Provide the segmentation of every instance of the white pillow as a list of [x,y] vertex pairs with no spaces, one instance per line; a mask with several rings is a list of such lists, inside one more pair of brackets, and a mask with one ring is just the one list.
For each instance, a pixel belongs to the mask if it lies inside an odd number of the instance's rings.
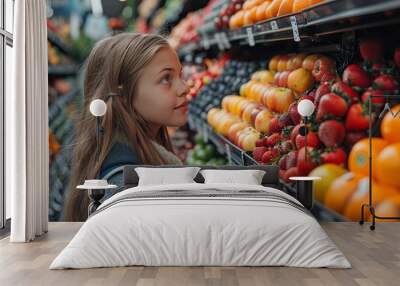
[[173,184],[196,183],[194,180],[201,167],[188,167],[166,168],[138,167],[134,169],[138,175],[139,179],[138,186],[153,185]]
[[257,185],[261,185],[264,176],[266,172],[262,170],[223,170],[208,169],[200,171],[200,172],[204,178],[206,183],[227,183],[244,184]]

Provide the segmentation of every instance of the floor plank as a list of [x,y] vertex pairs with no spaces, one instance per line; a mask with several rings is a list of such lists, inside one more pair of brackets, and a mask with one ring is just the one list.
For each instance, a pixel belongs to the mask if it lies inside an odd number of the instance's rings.
[[324,229],[330,237],[344,253],[352,264],[353,269],[316,269],[281,267],[145,267],[141,266],[76,270],[60,270],[52,271],[48,269],[51,262],[66,245],[80,228],[83,223],[74,223],[57,222],[49,224],[49,232],[31,243],[9,243],[9,238],[0,239],[0,285],[4,286],[13,285],[82,285],[86,286],[95,285],[177,286],[185,285],[204,286],[226,285],[231,286],[298,285],[313,286],[325,285],[368,286],[384,286],[399,285],[400,261],[400,223],[378,223],[376,231],[370,231],[368,225],[360,226],[356,223],[321,223]]

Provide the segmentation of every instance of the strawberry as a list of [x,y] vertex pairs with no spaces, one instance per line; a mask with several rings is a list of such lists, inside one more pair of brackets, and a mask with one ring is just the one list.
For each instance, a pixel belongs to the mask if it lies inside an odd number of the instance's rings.
[[333,164],[345,166],[347,158],[347,156],[345,152],[342,148],[336,148],[332,150],[328,149],[324,151],[321,155],[322,163],[324,164],[331,163]]
[[315,99],[314,103],[318,106],[320,99],[323,95],[330,93],[331,89],[331,84],[328,82],[321,82],[321,83],[317,89],[315,95]]
[[393,60],[397,67],[398,68],[400,69],[400,47],[397,47],[395,50]]
[[266,145],[272,147],[273,147],[278,144],[281,140],[281,134],[279,133],[275,133],[271,135],[267,138],[266,144],[267,143]]
[[358,93],[349,86],[342,82],[343,81],[337,81],[339,82],[334,83],[331,88],[331,91],[336,94],[349,99],[353,102],[354,102],[358,101]]
[[297,167],[300,175],[305,176],[307,176],[314,168],[318,166],[319,163],[318,154],[312,147],[308,147],[307,150],[307,154],[305,147],[304,147],[299,150],[297,158]]
[[294,150],[287,154],[286,163],[286,169],[289,169],[296,166],[297,165],[297,161],[298,151]]
[[367,39],[360,42],[360,54],[364,61],[375,62],[381,60],[383,57],[383,44],[381,40],[377,39]]
[[281,131],[283,128],[284,127],[278,119],[277,115],[270,120],[269,130],[269,134],[277,133],[281,132]]
[[[319,141],[317,134],[311,131],[309,131],[307,135],[307,146],[316,148],[317,147],[318,147],[320,142]],[[305,146],[306,138],[306,136],[303,136],[299,134],[296,137],[296,147],[299,149]]]
[[351,65],[347,66],[343,73],[342,78],[343,82],[350,86],[354,87],[363,88],[368,88],[371,84],[371,79],[370,79],[368,74],[357,64],[349,64]]
[[300,175],[299,171],[297,167],[293,167],[291,168],[286,170],[285,174],[284,172],[284,177],[282,179],[286,182],[291,182],[290,177],[295,177]]
[[393,76],[387,74],[383,74],[374,79],[373,84],[376,88],[381,90],[386,91],[392,92],[398,89],[399,88],[399,84]]
[[256,143],[256,147],[260,147],[264,146],[264,138],[261,138],[257,140]]
[[289,114],[292,121],[295,125],[299,124],[301,121],[301,117],[297,110],[297,104],[298,103],[294,102],[289,106]]
[[[321,81],[327,72],[329,74],[334,74],[336,70],[336,66],[335,61],[328,57],[324,56],[322,56],[315,62],[314,67],[312,71],[312,74],[317,81]],[[325,80],[326,82],[326,77]]]
[[323,95],[319,103],[316,118],[318,122],[321,122],[324,118],[328,116],[339,117],[339,118],[344,116],[345,115],[348,108],[347,102],[341,97],[340,96],[335,94],[336,93],[330,93]]
[[278,163],[280,170],[286,170],[286,166],[287,160],[288,155],[283,155],[280,159]]
[[364,115],[363,113],[363,109],[361,104],[353,104],[350,108],[347,114],[345,123],[346,129],[346,130],[353,131],[360,131],[368,129],[369,125],[369,119],[368,115]]
[[374,98],[372,98],[372,103],[380,105],[380,104],[384,104],[385,102],[384,92],[381,90],[374,90],[373,88],[369,88],[363,93],[361,98],[363,103],[367,102],[369,100],[370,96],[374,96]]
[[270,151],[266,151],[262,156],[261,161],[263,162],[261,163],[268,164],[272,163],[273,159],[272,152]]
[[348,132],[346,135],[345,141],[347,145],[347,146],[351,147],[356,143],[362,139],[368,136],[367,135],[365,132],[361,132],[359,131],[357,132]]
[[331,147],[340,145],[344,140],[346,131],[345,128],[341,122],[334,120],[327,120],[320,124],[318,131],[318,134],[319,138],[323,143],[326,147]]
[[274,146],[271,150],[271,154],[273,158],[276,158],[280,156],[281,154],[279,148],[279,146]]
[[253,157],[256,161],[260,162],[264,153],[268,150],[268,148],[264,146],[260,147],[256,147],[253,151]]
[[301,126],[300,124],[298,125],[296,125],[292,130],[291,134],[290,139],[294,146],[295,144],[296,146],[296,138],[299,133],[299,130]]
[[282,142],[280,146],[281,152],[281,153],[286,154],[290,152],[290,151],[294,149],[293,146],[292,142],[289,140]]

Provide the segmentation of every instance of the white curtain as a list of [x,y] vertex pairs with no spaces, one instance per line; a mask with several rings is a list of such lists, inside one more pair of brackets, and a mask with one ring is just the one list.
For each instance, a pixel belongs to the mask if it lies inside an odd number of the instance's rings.
[[6,100],[6,187],[11,189],[11,242],[28,242],[48,231],[48,209],[49,179],[48,160],[49,156],[48,145],[48,118],[47,41],[46,0],[19,0],[15,2],[13,53],[14,63],[12,88],[13,92]]

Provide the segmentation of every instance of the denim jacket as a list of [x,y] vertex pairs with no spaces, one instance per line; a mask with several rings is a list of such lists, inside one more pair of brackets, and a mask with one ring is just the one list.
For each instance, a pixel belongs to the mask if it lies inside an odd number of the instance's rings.
[[113,195],[123,190],[124,189],[123,182],[123,173],[122,169],[124,165],[142,164],[137,154],[131,147],[126,144],[122,143],[115,143],[106,158],[102,165],[100,172],[100,178],[107,179],[109,184],[113,184],[118,186],[116,189],[106,190],[105,195],[101,200],[101,202],[109,198]]

